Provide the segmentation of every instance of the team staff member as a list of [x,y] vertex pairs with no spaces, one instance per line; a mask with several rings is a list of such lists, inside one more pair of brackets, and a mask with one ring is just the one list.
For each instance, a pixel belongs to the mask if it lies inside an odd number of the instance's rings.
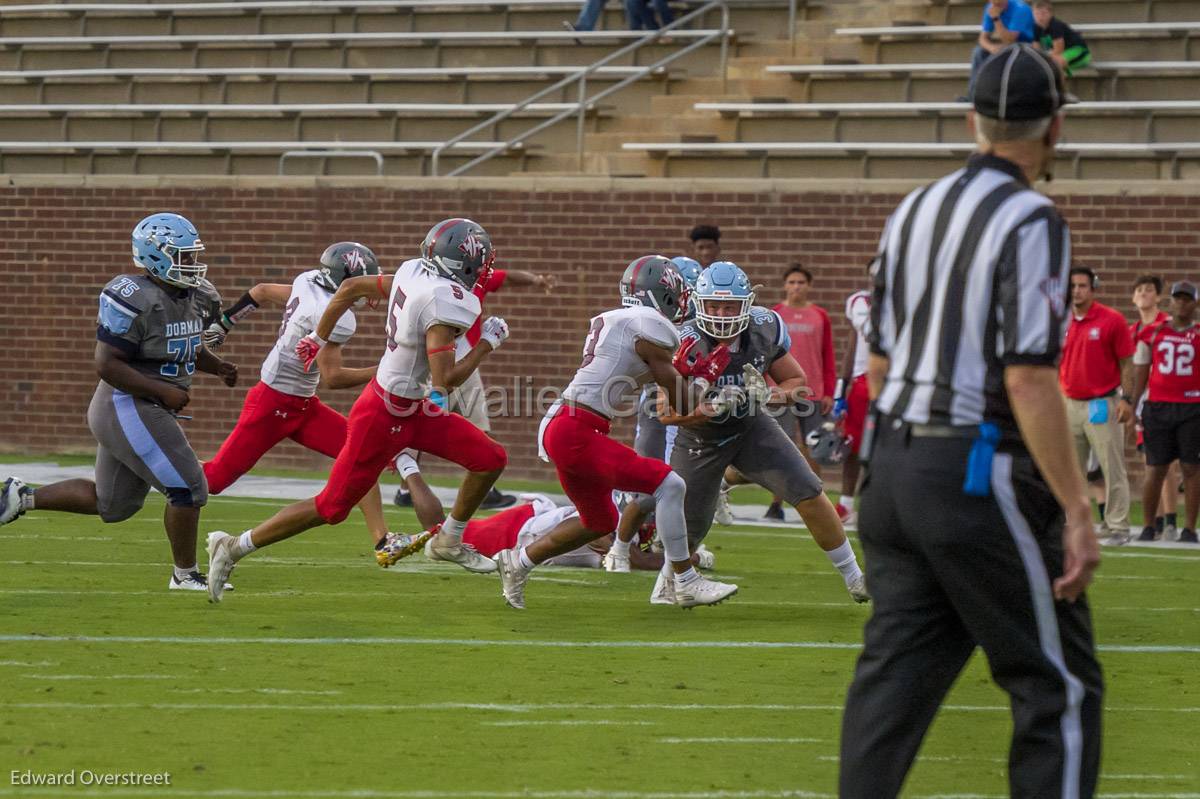
[[1125,425],[1133,420],[1133,407],[1131,403],[1133,345],[1123,314],[1094,300],[1096,274],[1087,267],[1076,266],[1070,270],[1072,317],[1065,340],[1059,374],[1061,387],[1066,398],[1068,417],[1080,469],[1086,473],[1089,449],[1095,453],[1105,480],[1106,495],[1103,525],[1110,543],[1123,544],[1129,540],[1129,487],[1124,458]]
[[984,648],[994,680],[1010,695],[1013,730],[1009,755],[1011,796],[1026,799],[1093,797],[1099,767],[1102,684],[1084,592],[1100,559],[1084,485],[1070,450],[1067,420],[1053,368],[1060,352],[1070,251],[1069,231],[1050,200],[1030,187],[1052,164],[1062,125],[1063,82],[1053,63],[1032,47],[1016,45],[1001,52],[982,67],[970,122],[979,146],[964,168],[910,194],[887,222],[874,268],[868,377],[876,408],[859,513],[859,531],[871,569],[869,585],[875,604],[846,704],[840,754],[840,799],[889,799],[897,795],[939,704],[977,646]]
[[[1193,364],[1200,341],[1200,326],[1196,325],[1194,317],[1200,293],[1191,282],[1177,282],[1171,286],[1171,321],[1147,328],[1139,339],[1134,359],[1136,370],[1135,389],[1138,396],[1148,387],[1148,396],[1142,415],[1148,471],[1143,490],[1143,501],[1148,509],[1157,501],[1170,464],[1178,458],[1183,473],[1185,494],[1185,525],[1179,536],[1180,542],[1197,543],[1195,528],[1200,508],[1200,376]],[[1148,531],[1153,540],[1153,526],[1147,526],[1143,532]]]

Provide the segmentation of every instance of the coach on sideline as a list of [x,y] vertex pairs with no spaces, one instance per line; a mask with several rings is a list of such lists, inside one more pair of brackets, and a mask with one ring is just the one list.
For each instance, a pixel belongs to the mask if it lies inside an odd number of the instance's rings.
[[868,378],[875,405],[873,434],[869,432],[858,529],[871,570],[869,584],[875,603],[843,716],[840,767],[841,799],[895,798],[943,698],[977,646],[984,650],[996,683],[1010,695],[1013,727],[1009,780],[1012,797],[1072,799],[1094,795],[1100,754],[1103,677],[1095,657],[1090,613],[1084,593],[1100,560],[1086,492],[1075,458],[1056,371],[1065,320],[1070,250],[1069,230],[1050,200],[1030,187],[1051,169],[1062,127],[1063,81],[1054,63],[1031,46],[1016,44],[997,53],[980,70],[970,122],[979,148],[963,169],[909,195],[887,221],[875,263]]

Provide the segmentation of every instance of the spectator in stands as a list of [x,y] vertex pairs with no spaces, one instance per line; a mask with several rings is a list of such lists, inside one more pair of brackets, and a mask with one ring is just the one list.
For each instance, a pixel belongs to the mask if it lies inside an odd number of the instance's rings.
[[1070,269],[1072,316],[1063,346],[1060,367],[1060,385],[1066,398],[1068,417],[1081,471],[1086,470],[1089,448],[1096,453],[1106,484],[1106,511],[1102,529],[1107,531],[1108,544],[1123,544],[1129,541],[1129,486],[1124,457],[1126,424],[1133,421],[1131,398],[1133,386],[1132,359],[1134,347],[1124,316],[1117,311],[1094,300],[1094,292],[1098,281],[1094,271],[1083,265]]
[[717,225],[698,224],[692,228],[689,237],[691,242],[690,257],[694,258],[700,265],[702,269],[707,268],[710,264],[719,259],[721,251],[720,244],[721,233]]
[[1034,42],[1035,24],[1032,9],[1022,0],[993,0],[985,6],[979,37],[973,54],[967,95],[960,100],[970,101],[973,96],[976,78],[980,68],[989,57],[1011,44],[1019,42],[1030,43]]
[[[1160,300],[1163,284],[1161,277],[1149,274],[1138,277],[1134,285],[1132,300],[1139,318],[1128,327],[1135,346],[1141,335],[1149,329],[1170,319],[1169,315],[1160,309]],[[1144,508],[1144,515],[1147,520],[1153,519],[1153,529],[1149,538],[1144,528],[1139,538],[1140,542],[1160,538],[1165,541],[1174,541],[1177,534],[1177,516],[1176,512],[1178,489],[1181,484],[1178,463],[1174,462],[1168,469],[1157,509]],[[1135,427],[1137,451],[1144,454],[1144,431],[1140,421],[1146,398],[1144,392],[1137,400],[1135,414],[1138,421]]]
[[[662,26],[667,25],[674,21],[674,15],[668,4],[668,0],[652,0],[658,17],[649,7],[649,0],[623,0],[626,16],[626,20],[630,30],[655,30]],[[570,31],[593,31],[607,0],[586,0],[575,23],[564,21],[563,26]]]
[[1052,0],[1036,0],[1033,5],[1033,11],[1035,22],[1035,40],[1051,57],[1060,67],[1068,78],[1091,62],[1091,54],[1086,42],[1081,35],[1070,26],[1054,16]]

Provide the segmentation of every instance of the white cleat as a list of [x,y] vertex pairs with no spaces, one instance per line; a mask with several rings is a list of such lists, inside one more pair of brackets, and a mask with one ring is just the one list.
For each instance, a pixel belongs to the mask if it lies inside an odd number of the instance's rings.
[[729,500],[729,488],[721,489],[718,495],[717,503],[714,514],[714,523],[727,526],[734,524],[734,519]]
[[472,545],[461,543],[449,546],[440,545],[442,537],[440,533],[430,539],[425,548],[425,554],[433,560],[439,560],[458,564],[468,571],[475,573],[491,573],[497,570],[496,562],[482,555]]
[[847,585],[847,589],[854,601],[860,604],[869,602],[871,598],[866,585],[865,575],[860,573],[856,578]]
[[18,478],[9,476],[0,486],[0,526],[6,525],[25,513],[23,497],[32,491]]
[[604,569],[609,572],[618,573],[629,573],[631,570],[631,565],[628,553],[623,554],[619,554],[610,549],[605,555],[602,562]]
[[[168,587],[169,590],[197,591],[208,591],[208,583],[206,575],[197,571],[192,571],[182,580],[176,577],[173,571],[169,580]],[[223,587],[222,591],[229,591],[233,590],[233,586],[227,582]]]
[[675,579],[675,605],[684,608],[689,608],[701,605],[716,605],[738,593],[738,586],[734,584],[726,584],[701,576],[681,585]]
[[660,569],[650,598],[650,604],[655,605],[672,605],[676,604],[676,597],[675,584],[673,576],[667,577]]
[[227,581],[236,563],[233,557],[233,545],[237,539],[221,530],[209,534],[207,541],[207,550],[209,554],[208,581],[207,588],[210,602],[217,603],[221,602],[222,595],[227,588]]
[[715,554],[708,550],[705,545],[700,544],[696,549],[694,554],[698,557],[698,568],[706,570],[712,570],[715,566]]
[[521,566],[519,558],[519,551],[514,548],[500,551],[497,555],[495,563],[500,575],[502,586],[502,595],[508,605],[514,609],[525,610],[524,591],[531,571]]

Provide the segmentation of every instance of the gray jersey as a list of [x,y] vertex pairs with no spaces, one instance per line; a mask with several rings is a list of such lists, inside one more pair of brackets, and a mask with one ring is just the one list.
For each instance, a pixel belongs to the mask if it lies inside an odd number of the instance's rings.
[[[750,309],[750,325],[730,345],[732,359],[716,385],[744,385],[743,367],[748,364],[765,375],[776,360],[788,354],[791,342],[787,327],[777,313],[764,307],[754,306]],[[738,435],[749,427],[752,417],[748,406],[744,406],[712,420],[685,428],[688,437],[703,440],[719,440]],[[706,354],[716,347],[718,342],[698,328],[695,322],[690,322],[681,329],[681,343],[696,339],[693,352]]]
[[195,369],[195,361],[202,347],[201,338],[205,317],[221,302],[210,282],[196,289],[178,289],[161,285],[144,274],[118,276],[109,281],[100,294],[97,324],[97,339],[116,348],[128,356],[130,365],[142,374],[189,390]]

